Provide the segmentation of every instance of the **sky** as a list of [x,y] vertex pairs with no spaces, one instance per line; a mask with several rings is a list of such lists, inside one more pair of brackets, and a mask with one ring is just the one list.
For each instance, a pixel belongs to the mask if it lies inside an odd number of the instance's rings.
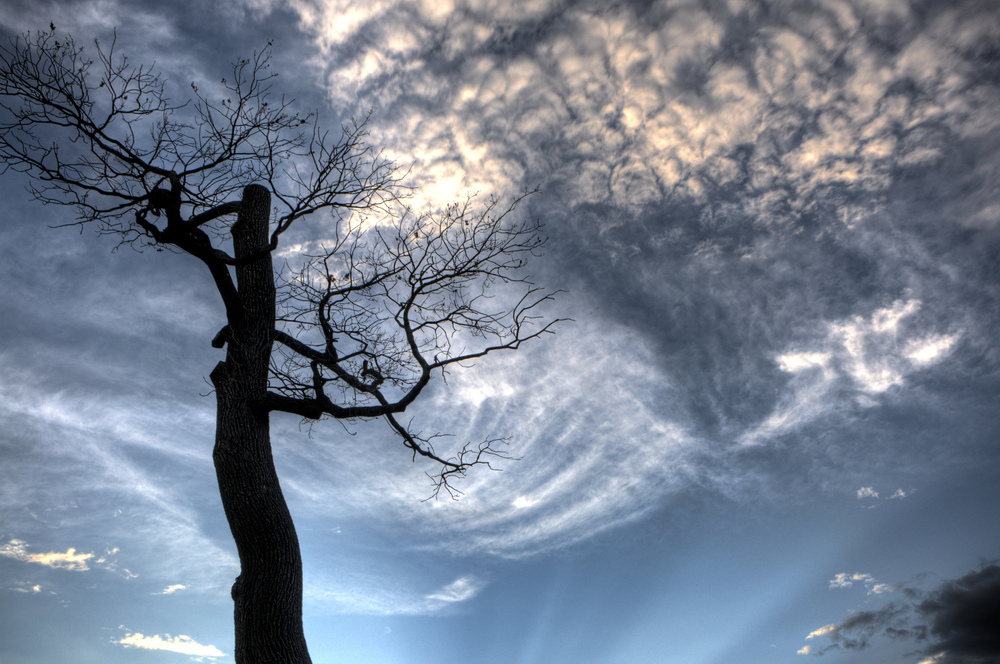
[[[293,416],[272,417],[274,456],[305,556],[305,632],[316,664],[795,664],[980,664],[1000,661],[1000,349],[1000,5],[986,1],[826,0],[583,1],[244,0],[222,3],[133,0],[0,0],[0,38],[54,26],[84,45],[98,38],[138,62],[154,63],[179,101],[193,81],[209,91],[235,61],[272,42],[276,89],[333,128],[370,112],[370,140],[406,170],[414,207],[432,211],[472,193],[503,198],[538,186],[518,214],[545,223],[546,253],[527,267],[536,284],[561,293],[546,313],[574,319],[546,337],[436,381],[407,414],[424,429],[454,434],[456,442],[510,435],[513,460],[462,480],[460,500],[431,500],[428,478],[383,422],[303,425]],[[225,318],[209,276],[194,259],[173,253],[135,252],[91,231],[51,227],[73,220],[72,209],[33,203],[19,174],[0,178],[0,660],[8,664],[234,662],[230,587],[239,569],[211,466],[215,407],[207,378],[221,354],[209,344]],[[280,250],[286,258],[322,238],[322,224],[310,222]]]

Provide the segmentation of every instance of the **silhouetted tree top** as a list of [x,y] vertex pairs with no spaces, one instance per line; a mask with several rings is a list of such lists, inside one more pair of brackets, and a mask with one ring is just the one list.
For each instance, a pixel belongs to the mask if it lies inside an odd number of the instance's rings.
[[[507,203],[468,200],[431,215],[408,210],[396,165],[367,144],[366,121],[351,122],[334,135],[319,127],[315,113],[296,113],[292,101],[272,95],[271,46],[235,63],[231,75],[203,90],[192,83],[190,100],[179,104],[167,98],[164,80],[153,70],[95,42],[96,59],[53,30],[22,35],[0,49],[0,152],[8,169],[30,174],[29,191],[36,200],[75,207],[76,220],[67,225],[94,226],[102,233],[118,235],[120,243],[184,251],[206,264],[225,305],[228,322],[212,343],[219,349],[232,342],[232,329],[247,319],[247,300],[233,270],[271,257],[296,219],[322,212],[331,218],[319,251],[291,259],[277,276],[277,307],[267,344],[278,343],[269,363],[266,393],[256,397],[255,408],[293,413],[308,419],[383,417],[412,453],[438,462],[434,493],[453,490],[448,481],[493,458],[508,458],[501,437],[468,444],[449,457],[436,454],[430,437],[412,430],[397,417],[417,398],[434,374],[549,333],[558,320],[545,320],[536,312],[552,296],[524,277],[522,267],[544,244],[538,223],[515,220],[513,213],[528,191]],[[247,194],[256,186],[270,191],[267,238],[248,254],[229,249],[237,216],[247,211]]]

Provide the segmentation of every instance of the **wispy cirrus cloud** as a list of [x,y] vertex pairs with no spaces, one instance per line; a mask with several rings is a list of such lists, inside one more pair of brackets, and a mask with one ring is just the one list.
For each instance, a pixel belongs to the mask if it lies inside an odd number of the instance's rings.
[[[457,502],[441,501],[413,505],[427,493],[426,481],[409,463],[375,464],[373,459],[393,453],[394,439],[385,439],[373,447],[372,435],[382,431],[373,426],[353,438],[329,433],[337,442],[315,444],[303,455],[300,469],[284,484],[306,508],[323,514],[331,503],[385,523],[394,523],[413,537],[413,546],[443,548],[455,554],[489,553],[512,558],[560,547],[637,518],[659,503],[663,495],[686,485],[692,439],[684,426],[683,411],[671,409],[672,391],[649,359],[647,343],[619,328],[595,333],[592,322],[582,322],[561,332],[557,343],[526,347],[521,353],[497,357],[449,377],[447,386],[413,409],[414,422],[424,429],[454,433],[454,445],[488,436],[510,435],[510,454],[523,460],[503,464],[503,473],[473,472],[460,487],[466,494]],[[347,481],[364,467],[368,481],[363,484]],[[295,439],[284,433],[279,436],[284,447]]]
[[[2,385],[4,418],[13,424],[7,432],[12,436],[32,435],[38,429],[47,433],[26,455],[22,455],[4,469],[5,510],[8,527],[24,535],[4,547],[6,555],[36,562],[38,554],[31,554],[23,540],[40,538],[50,521],[57,521],[64,532],[78,533],[80,538],[92,539],[94,513],[77,506],[100,504],[101,513],[115,517],[101,522],[101,537],[111,537],[130,553],[126,570],[118,547],[99,553],[73,551],[47,554],[52,561],[81,570],[95,565],[130,578],[140,574],[149,578],[176,578],[179,569],[199,582],[195,585],[206,589],[220,583],[236,566],[235,556],[212,541],[201,528],[200,504],[196,493],[180,491],[176,473],[187,478],[200,475],[206,479],[206,489],[216,490],[211,483],[211,463],[206,452],[211,433],[189,435],[206,421],[199,411],[164,402],[154,407],[139,387],[132,395],[135,401],[106,399],[104,394],[90,394],[70,389],[55,394],[38,388],[29,381]],[[172,460],[156,464],[155,472],[142,461],[149,456]],[[39,459],[40,472],[21,471],[33,459]],[[21,367],[5,362],[9,377],[21,375]],[[195,560],[191,551],[201,552]]]
[[[772,414],[757,426],[744,433],[741,438],[744,444],[757,443],[810,422],[824,414],[840,402],[830,396],[834,390],[846,383],[852,387],[860,406],[874,405],[876,396],[902,383],[913,372],[944,360],[959,338],[961,333],[923,336],[907,339],[908,331],[902,328],[902,321],[918,312],[922,303],[916,300],[900,301],[876,310],[866,317],[858,316],[828,324],[824,338],[818,340],[815,347],[782,354],[775,358],[781,370],[793,375],[789,391]],[[879,496],[870,486],[858,490],[858,498]]]
[[[360,571],[363,567],[360,563],[352,566],[352,570],[335,578],[329,578],[321,571],[311,576],[315,580],[306,591],[306,601],[317,609],[339,613],[382,615],[435,615],[453,611],[466,602],[473,600],[487,586],[487,582],[481,575],[470,573],[464,574],[445,584],[430,590],[426,589],[426,583],[420,574],[411,574],[409,569],[398,570],[394,573],[379,573],[372,570]],[[423,568],[424,574],[430,570]]]
[[427,600],[449,604],[466,601],[475,597],[484,586],[483,582],[474,576],[470,575],[459,577],[459,578],[440,589],[426,596]]

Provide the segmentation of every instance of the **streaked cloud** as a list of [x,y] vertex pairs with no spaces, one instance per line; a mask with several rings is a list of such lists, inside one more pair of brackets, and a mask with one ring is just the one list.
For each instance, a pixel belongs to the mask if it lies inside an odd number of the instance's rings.
[[833,634],[837,629],[837,625],[830,624],[819,628],[809,633],[805,638],[809,639],[826,635]]
[[[382,574],[374,570],[364,571],[361,563],[345,566],[349,571],[334,578],[320,571],[309,576],[314,580],[305,591],[306,602],[317,610],[339,613],[378,615],[436,615],[452,611],[465,602],[473,600],[487,585],[485,580],[474,574],[466,574],[429,591],[422,576],[428,572],[428,568],[412,569],[405,562],[398,565],[395,573],[385,570]],[[405,569],[399,570],[400,565]]]
[[[683,411],[672,407],[672,388],[657,371],[648,342],[620,327],[603,321],[583,321],[562,331],[554,343],[531,345],[518,354],[500,355],[449,376],[448,385],[411,410],[415,424],[424,430],[454,433],[453,445],[499,435],[511,436],[510,454],[522,460],[502,464],[503,472],[475,471],[458,487],[466,494],[458,501],[414,502],[427,495],[426,479],[393,447],[398,444],[375,425],[358,430],[358,436],[346,437],[331,429],[301,453],[301,466],[282,486],[315,515],[328,514],[330,504],[411,534],[413,546],[437,548],[463,555],[488,553],[513,558],[561,547],[640,517],[670,493],[687,485],[688,456],[693,440],[683,423]],[[297,428],[274,436],[288,449],[299,450]],[[362,471],[369,480],[361,486],[349,479]],[[400,463],[374,463],[388,454]]]
[[485,585],[473,575],[466,575],[459,578],[446,586],[426,596],[428,600],[450,603],[462,602],[474,598]]
[[68,548],[66,552],[29,553],[27,542],[13,538],[6,544],[0,547],[0,555],[24,562],[35,563],[58,569],[64,569],[74,571],[89,571],[88,561],[94,558],[94,553],[77,553],[75,548]]
[[[538,183],[561,194],[567,207],[608,204],[616,213],[597,215],[601,229],[636,222],[638,210],[695,201],[705,237],[692,254],[709,263],[734,219],[747,217],[752,237],[802,230],[797,221],[833,200],[837,205],[831,236],[864,229],[879,206],[870,205],[894,183],[901,163],[911,168],[936,164],[947,144],[940,127],[967,138],[989,135],[1000,123],[980,102],[993,90],[953,43],[973,44],[988,37],[989,23],[948,11],[886,51],[883,29],[910,12],[868,3],[815,12],[807,4],[776,13],[739,2],[707,8],[685,3],[654,3],[648,7],[541,1],[510,8],[484,2],[296,2],[290,5],[315,42],[330,98],[340,110],[372,109],[373,141],[414,166],[412,184],[430,206],[473,190],[500,192]],[[651,340],[616,322],[597,320],[583,334],[560,334],[556,351],[534,351],[451,377],[451,391],[424,411],[428,429],[459,433],[459,443],[488,432],[511,433],[521,463],[470,478],[464,504],[405,514],[421,487],[402,472],[376,470],[368,487],[349,490],[343,501],[358,513],[413,524],[423,545],[426,533],[446,532],[444,548],[516,556],[564,545],[640,517],[696,473],[687,451],[704,442],[672,388],[672,379]],[[769,356],[788,381],[769,413],[724,431],[744,444],[763,444],[829,413],[842,402],[833,391],[847,383],[856,402],[866,404],[904,383],[913,372],[946,360],[964,331],[911,324],[927,306],[914,294],[857,312],[813,321],[815,335],[792,345],[777,337]],[[140,450],[206,463],[207,451],[158,432],[158,421],[195,422],[202,441],[210,435],[210,411],[157,402],[147,415],[135,403],[112,409],[92,400],[50,400],[40,412],[29,394],[16,405],[31,416],[81,430],[94,422],[71,414],[98,410],[100,425]],[[98,447],[74,453],[103,459],[107,481],[142,499],[167,522],[182,523],[183,540],[197,550],[214,546],[199,534],[196,509],[177,491],[112,450]],[[313,470],[287,483],[310,508],[333,504],[357,469],[349,462],[332,471]],[[178,303],[153,294],[143,300],[143,333],[162,323]],[[750,241],[745,249],[748,261],[774,250],[766,241]],[[708,205],[715,192],[739,189],[729,207]],[[164,540],[161,547],[180,559],[184,548]],[[204,323],[187,322],[183,333],[201,333]],[[328,450],[317,450],[304,466],[323,460]],[[212,319],[208,309],[185,321]],[[216,550],[215,560],[233,562],[232,556]],[[267,13],[269,2],[255,2],[256,11]],[[709,372],[705,382],[726,380]]]
[[186,586],[181,584],[175,584],[168,586],[163,590],[154,594],[168,595],[186,589]]
[[128,648],[135,648],[149,650],[159,650],[188,655],[197,658],[211,658],[226,657],[226,654],[214,646],[210,645],[202,645],[186,635],[171,636],[171,634],[147,636],[137,632],[133,633],[126,629],[127,635],[113,642]]
[[[772,437],[809,423],[834,408],[839,402],[830,395],[846,381],[854,387],[857,404],[868,407],[877,403],[872,399],[903,382],[913,372],[945,360],[961,334],[923,336],[905,339],[911,333],[901,328],[901,321],[916,314],[922,308],[919,300],[898,300],[891,305],[875,310],[868,317],[856,316],[827,324],[825,338],[817,341],[815,349],[798,350],[778,355],[775,360],[781,370],[793,375],[788,391],[774,412],[761,423],[745,432],[740,439],[745,444],[758,444]],[[859,490],[859,497],[877,497],[877,493],[869,488]]]
[[517,496],[511,504],[514,507],[518,509],[524,509],[529,508],[537,504],[539,502],[537,500],[533,500],[524,496]]
[[[202,530],[202,511],[216,494],[210,457],[211,421],[205,411],[148,399],[143,387],[136,384],[129,398],[106,400],[102,394],[70,390],[54,393],[41,389],[24,376],[25,368],[5,357],[4,365],[11,380],[0,386],[3,398],[0,410],[5,420],[17,424],[9,433],[17,436],[45,430],[38,443],[6,469],[8,528],[24,534],[17,545],[6,544],[7,555],[31,556],[22,540],[41,538],[48,522],[57,520],[63,532],[73,532],[89,541],[96,529],[90,520],[97,517],[75,507],[99,499],[114,519],[101,518],[101,541],[111,538],[129,552],[125,557],[117,546],[98,552],[49,554],[55,562],[62,556],[75,569],[100,567],[131,579],[140,574],[150,580],[162,579],[165,586],[180,573],[193,580],[190,585],[204,590],[228,583],[238,567],[234,553],[223,549]],[[41,472],[20,472],[35,459]],[[142,458],[160,458],[154,466],[145,465]]]

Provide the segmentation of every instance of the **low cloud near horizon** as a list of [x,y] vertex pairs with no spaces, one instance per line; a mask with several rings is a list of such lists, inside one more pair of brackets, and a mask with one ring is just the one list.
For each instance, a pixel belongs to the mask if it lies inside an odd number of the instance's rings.
[[815,629],[806,639],[825,637],[831,642],[828,646],[816,647],[810,644],[799,650],[799,654],[823,655],[834,650],[864,650],[879,638],[913,642],[926,657],[920,664],[986,664],[1000,660],[1000,567],[993,562],[956,579],[945,581],[929,592],[904,584],[893,586],[878,584],[867,574],[838,574],[830,584],[830,588],[846,588],[859,581],[869,588],[869,594],[899,593],[902,597],[892,599],[878,609],[853,611],[840,624],[831,624]]

